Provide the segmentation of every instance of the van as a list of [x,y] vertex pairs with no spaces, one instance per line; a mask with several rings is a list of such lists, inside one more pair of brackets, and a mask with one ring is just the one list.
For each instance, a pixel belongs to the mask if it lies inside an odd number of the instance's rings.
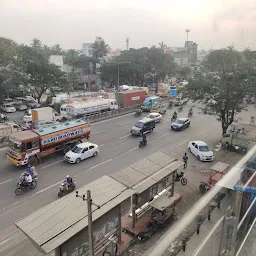
[[139,135],[142,133],[151,132],[155,127],[155,121],[149,118],[144,118],[140,120],[131,128],[131,130],[130,131],[132,135],[138,136]]

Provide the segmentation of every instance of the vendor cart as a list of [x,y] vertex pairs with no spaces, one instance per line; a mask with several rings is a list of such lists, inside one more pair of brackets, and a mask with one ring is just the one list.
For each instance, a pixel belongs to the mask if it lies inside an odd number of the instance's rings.
[[222,179],[223,176],[227,173],[229,168],[229,164],[224,163],[220,162],[218,162],[212,166],[210,170],[210,173],[208,181],[201,181],[199,187],[200,192],[203,194],[213,187],[218,181]]

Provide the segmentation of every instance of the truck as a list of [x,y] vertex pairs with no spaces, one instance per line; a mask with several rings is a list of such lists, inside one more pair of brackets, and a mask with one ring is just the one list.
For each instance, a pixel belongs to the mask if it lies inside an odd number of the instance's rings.
[[30,131],[32,130],[23,131],[12,134],[9,137],[9,145],[7,149],[7,160],[11,163],[17,166],[34,165],[38,164],[41,158],[52,154],[56,152],[63,152],[64,155],[70,150],[77,144],[82,142],[82,139],[89,139],[90,135],[91,127],[89,122],[83,119],[76,120],[58,124],[54,124],[51,126],[46,128]]
[[161,104],[161,98],[158,96],[150,96],[152,97],[147,97],[142,104],[141,108],[143,112],[144,111],[149,111],[153,109],[158,109],[160,104]]
[[233,149],[244,152],[245,153],[247,152],[251,144],[254,144],[256,141],[256,127],[253,125],[238,123],[232,123],[229,128],[228,132],[223,135],[220,141],[221,141],[222,146],[225,146],[226,148]]
[[21,129],[19,125],[15,123],[2,123],[4,124],[0,124],[0,141],[3,138],[7,137],[12,134],[20,131]]
[[140,90],[136,91],[125,91],[117,93],[116,94],[116,98],[120,107],[123,108],[128,106],[132,106],[140,104],[145,100],[146,96],[146,91],[144,90]]
[[91,99],[93,100],[89,100],[68,104],[66,106],[66,111],[68,116],[73,118],[76,117],[88,116],[89,115],[103,112],[111,110],[118,109],[118,105],[116,100],[114,99]]
[[52,108],[50,107],[44,107],[42,108],[38,108],[30,110],[25,111],[24,117],[23,118],[24,122],[28,123],[32,122],[43,121],[53,121],[53,122],[57,121],[61,121],[63,118],[63,116],[62,116]]

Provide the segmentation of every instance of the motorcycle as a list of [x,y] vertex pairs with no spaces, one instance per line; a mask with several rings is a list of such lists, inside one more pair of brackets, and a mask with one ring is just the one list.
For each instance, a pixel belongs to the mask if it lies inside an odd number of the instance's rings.
[[178,112],[181,112],[183,110],[183,106],[181,106],[178,108]]
[[150,221],[149,221],[146,227],[147,228],[142,229],[137,236],[137,239],[141,241],[144,241],[150,238],[155,232],[157,228],[157,226],[156,221],[152,220]]
[[143,111],[139,109],[139,110],[136,111],[134,115],[136,117],[137,117],[141,116],[142,112]]
[[139,144],[139,148],[140,147],[146,146],[147,142],[147,140],[143,140],[143,138],[140,138]]
[[178,172],[176,173],[175,182],[179,182],[180,181],[182,185],[186,185],[187,184],[187,180],[184,176],[184,172],[180,171],[182,172]]
[[212,188],[213,186],[206,182],[200,182],[199,189],[202,194],[206,193],[206,192]]
[[36,180],[32,180],[32,182],[28,184],[29,183],[25,183],[21,181],[18,183],[18,187],[16,188],[15,193],[16,195],[20,195],[21,193],[26,191],[30,189],[34,189],[37,185],[37,184]]
[[73,192],[76,186],[76,183],[74,179],[73,182],[73,183],[68,186],[68,189],[66,189],[66,185],[65,182],[62,182],[60,186],[60,189],[58,193],[58,197],[61,197],[70,193]]
[[0,123],[5,123],[3,122],[9,121],[9,118],[4,114],[2,114],[2,117],[0,119]]
[[172,109],[173,105],[173,102],[169,102],[168,108],[171,109]]
[[176,120],[177,119],[177,115],[173,115],[171,119],[172,122]]
[[192,117],[193,115],[193,111],[189,111],[188,116],[188,117]]

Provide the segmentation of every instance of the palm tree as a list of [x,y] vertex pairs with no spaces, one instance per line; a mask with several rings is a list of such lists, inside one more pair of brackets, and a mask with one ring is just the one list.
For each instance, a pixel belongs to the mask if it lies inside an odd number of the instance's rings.
[[109,52],[109,48],[108,44],[106,44],[104,40],[99,40],[101,41],[96,41],[92,44],[90,52],[95,59],[98,59],[104,57]]
[[163,41],[159,43],[159,45],[162,50],[166,49],[167,45],[166,44],[165,45]]
[[42,43],[39,39],[35,38],[33,38],[31,46],[34,50],[38,50],[42,48]]
[[52,54],[53,53],[55,55],[60,55],[64,52],[63,51],[59,44],[57,44],[51,47]]

